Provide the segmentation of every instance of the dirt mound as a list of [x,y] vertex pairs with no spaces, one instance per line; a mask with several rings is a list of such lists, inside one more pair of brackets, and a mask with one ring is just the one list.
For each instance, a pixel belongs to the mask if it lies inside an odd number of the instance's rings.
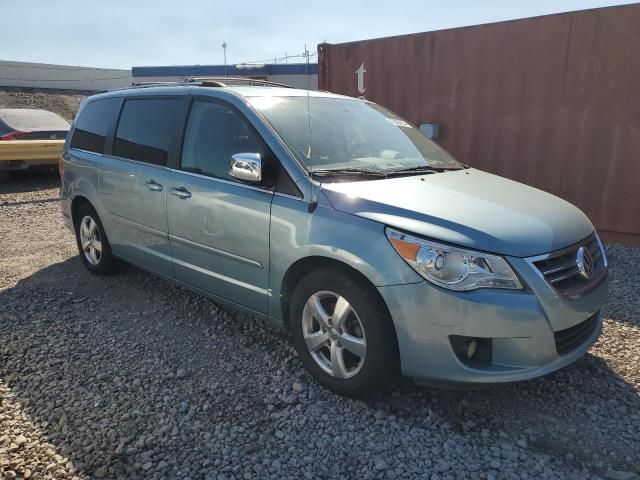
[[69,121],[72,121],[77,111],[82,100],[93,92],[66,91],[58,90],[22,88],[0,87],[0,108],[39,108],[54,112],[60,115]]

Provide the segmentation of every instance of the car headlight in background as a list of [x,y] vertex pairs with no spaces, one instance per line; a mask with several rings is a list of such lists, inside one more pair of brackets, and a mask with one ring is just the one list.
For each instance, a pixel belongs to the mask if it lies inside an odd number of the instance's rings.
[[439,286],[453,290],[464,291],[482,288],[522,289],[522,285],[508,263],[502,257],[480,252],[476,252],[429,241],[400,232],[390,228],[386,228],[386,234],[396,251],[422,276],[427,280]]

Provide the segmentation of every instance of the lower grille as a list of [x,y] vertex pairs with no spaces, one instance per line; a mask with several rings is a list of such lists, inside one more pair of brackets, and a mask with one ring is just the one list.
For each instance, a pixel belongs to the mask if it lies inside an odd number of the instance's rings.
[[598,326],[599,312],[596,313],[584,321],[572,327],[560,331],[554,332],[556,346],[556,350],[559,355],[566,355],[582,345],[593,333]]

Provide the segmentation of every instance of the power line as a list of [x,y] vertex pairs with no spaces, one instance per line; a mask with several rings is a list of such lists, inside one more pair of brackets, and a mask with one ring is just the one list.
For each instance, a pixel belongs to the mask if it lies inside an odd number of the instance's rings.
[[[271,62],[276,63],[282,62],[287,60],[291,58],[306,58],[308,57],[304,54],[292,55],[286,55],[282,57],[273,57],[268,59],[262,60],[257,60],[238,63],[241,65],[262,64]],[[313,54],[309,54],[309,58],[313,57],[318,53],[316,52],[311,53]]]

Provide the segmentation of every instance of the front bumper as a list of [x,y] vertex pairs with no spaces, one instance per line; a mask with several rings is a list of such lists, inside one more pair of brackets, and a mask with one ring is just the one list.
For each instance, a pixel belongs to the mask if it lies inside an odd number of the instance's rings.
[[[395,325],[400,351],[402,373],[417,380],[471,383],[494,383],[524,380],[547,374],[573,362],[585,353],[600,335],[602,327],[598,312],[606,299],[608,291],[608,279],[583,297],[570,301],[560,297],[523,259],[508,258],[528,287],[520,291],[482,289],[470,292],[454,292],[436,287],[427,282],[413,284],[378,287],[389,309]],[[451,335],[492,339],[491,363],[481,366],[472,366],[462,362],[452,346]],[[563,355],[557,353],[554,333],[577,325],[596,315],[596,325],[591,334],[572,350]]]

